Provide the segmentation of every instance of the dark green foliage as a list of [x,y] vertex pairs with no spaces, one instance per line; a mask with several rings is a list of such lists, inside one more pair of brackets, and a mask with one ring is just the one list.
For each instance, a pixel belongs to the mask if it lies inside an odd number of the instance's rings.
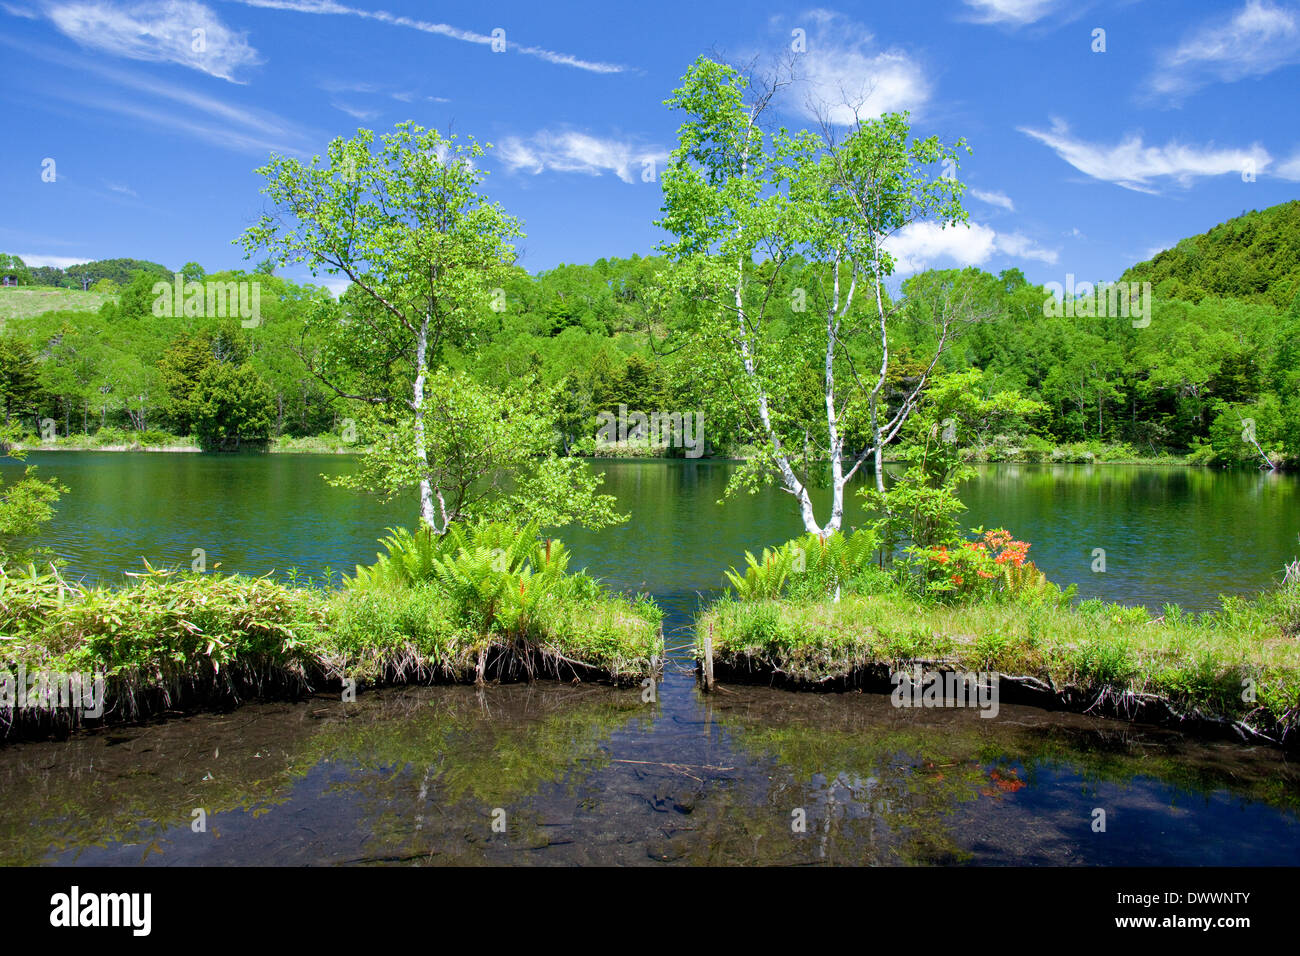
[[[1043,314],[1047,293],[1013,268],[995,276],[976,269],[929,271],[903,281],[891,321],[890,407],[894,408],[921,373],[934,336],[933,314],[958,289],[971,319],[941,357],[937,372],[980,369],[989,395],[1010,389],[1047,407],[1043,414],[1019,420],[980,422],[960,438],[965,455],[980,460],[1093,461],[1196,452],[1199,461],[1255,467],[1262,459],[1227,423],[1254,416],[1260,443],[1273,458],[1300,455],[1300,285],[1297,281],[1300,201],[1236,218],[1128,270],[1123,281],[1151,281],[1155,289],[1149,325],[1137,327],[1126,317],[1054,317]],[[338,430],[340,418],[356,413],[319,379],[351,366],[350,393],[405,396],[397,370],[409,361],[394,343],[356,335],[349,345],[325,344],[316,331],[365,306],[353,295],[336,304],[316,288],[296,285],[267,273],[218,273],[206,278],[260,280],[265,323],[253,330],[216,318],[160,319],[151,314],[157,264],[110,260],[140,266],[135,275],[94,262],[95,275],[119,282],[123,293],[99,315],[47,314],[11,327],[31,348],[44,392],[31,412],[57,420],[61,435],[108,425],[138,432],[155,426],[190,435],[195,423],[188,401],[210,348],[221,361],[249,362],[272,392],[271,435],[303,436]],[[742,454],[756,432],[722,397],[726,380],[687,349],[676,348],[700,304],[667,295],[661,274],[669,265],[662,257],[635,257],[561,266],[532,277],[516,267],[503,282],[503,308],[486,313],[473,341],[447,347],[440,360],[494,389],[529,380],[556,387],[557,448],[567,453],[592,454],[602,412],[701,411],[711,449]],[[822,367],[799,361],[791,366],[781,413],[807,417],[821,404]],[[829,276],[792,259],[769,294],[787,305],[796,289],[805,289],[809,313],[823,308]],[[840,356],[860,371],[878,361],[867,341],[847,343]],[[868,437],[846,420],[846,446],[859,447]],[[182,272],[201,277],[201,267],[189,262]],[[826,436],[811,435],[813,454]],[[798,324],[790,321],[783,334],[788,341]],[[766,360],[788,359],[796,347]]]
[[1204,234],[1182,240],[1175,247],[1160,252],[1152,260],[1130,267],[1122,281],[1150,281],[1158,297],[1198,303],[1207,298],[1230,298],[1270,305],[1281,311],[1286,308],[1300,291],[1300,199],[1258,211],[1253,211],[1216,226]]

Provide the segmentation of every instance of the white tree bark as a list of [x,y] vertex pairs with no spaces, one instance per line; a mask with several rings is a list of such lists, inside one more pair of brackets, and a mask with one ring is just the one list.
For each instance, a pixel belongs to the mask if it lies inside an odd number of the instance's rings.
[[420,487],[420,512],[422,522],[437,533],[441,533],[436,524],[432,488],[428,476],[428,458],[425,428],[425,386],[427,375],[427,362],[429,317],[427,313],[423,318],[417,334],[417,375],[414,383],[412,405],[414,423],[415,453],[422,465]]

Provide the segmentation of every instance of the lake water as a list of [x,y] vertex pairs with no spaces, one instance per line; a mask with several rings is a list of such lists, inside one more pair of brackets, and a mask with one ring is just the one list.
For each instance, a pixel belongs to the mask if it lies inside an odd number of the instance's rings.
[[[1080,595],[1156,607],[1167,601],[1193,608],[1215,607],[1218,594],[1251,594],[1267,586],[1300,550],[1300,477],[1171,467],[987,465],[962,491],[969,526],[1004,527],[1032,545],[1030,556],[1057,584],[1078,584]],[[123,571],[141,569],[142,556],[155,565],[190,567],[194,548],[204,549],[208,566],[255,575],[297,567],[304,575],[344,571],[372,560],[387,526],[415,523],[414,500],[380,503],[326,484],[321,474],[337,475],[354,467],[354,460],[344,456],[151,454],[62,452],[31,455],[28,462],[70,486],[47,537],[73,576],[119,582]],[[802,530],[790,497],[774,489],[717,503],[735,466],[727,461],[596,461],[630,522],[596,534],[565,528],[558,534],[575,550],[575,561],[618,589],[647,590],[682,614],[695,610],[697,597],[721,586],[723,568],[743,562],[743,553],[786,540]],[[856,496],[846,509],[848,526],[864,520]],[[22,466],[6,462],[0,471],[7,482],[22,473]],[[1094,573],[1095,550],[1104,550],[1106,571]]]
[[[615,588],[650,592],[665,609],[670,661],[651,702],[637,689],[558,685],[410,688],[365,694],[347,706],[333,694],[84,735],[70,742],[0,746],[0,862],[145,864],[374,862],[1300,864],[1300,772],[1271,749],[1185,739],[1172,731],[1003,704],[998,719],[981,719],[976,710],[895,709],[885,696],[801,694],[732,685],[702,696],[691,671],[689,622],[699,603],[716,593],[724,567],[800,531],[791,500],[774,490],[716,505],[733,464],[722,462],[597,462],[631,523],[598,533],[560,532],[583,566]],[[1113,601],[1208,607],[1220,593],[1258,592],[1296,552],[1300,513],[1295,477],[1168,468],[989,466],[964,491],[970,525],[1003,526],[1033,545],[1031,555],[1053,580]],[[341,571],[371,560],[385,526],[412,523],[412,502],[379,503],[326,485],[320,477],[354,467],[343,456],[45,453],[29,460],[70,487],[48,536],[73,576],[115,581],[140,562],[187,567],[200,547],[210,568],[248,573]],[[1097,548],[1105,550],[1106,573],[1091,571]],[[1097,809],[1106,811],[1106,831],[1093,830]],[[208,831],[191,829],[202,808]]]

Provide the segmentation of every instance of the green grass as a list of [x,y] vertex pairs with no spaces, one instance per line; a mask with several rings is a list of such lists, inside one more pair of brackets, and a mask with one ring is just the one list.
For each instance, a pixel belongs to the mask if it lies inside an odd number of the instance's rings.
[[[845,593],[840,600],[722,600],[706,610],[697,621],[698,647],[711,630],[715,660],[725,667],[786,676],[797,685],[822,683],[849,676],[868,667],[921,661],[955,669],[993,671],[1003,675],[1035,678],[1060,692],[1073,692],[1088,700],[1152,697],[1180,712],[1239,723],[1273,738],[1294,737],[1300,718],[1300,584],[1289,583],[1252,601],[1229,597],[1218,611],[1197,615],[1179,612],[1151,616],[1146,610],[1089,600],[1074,607],[1054,600],[1028,604],[995,599],[966,605],[923,602],[899,593]],[[1244,691],[1253,686],[1254,701],[1242,700]]]
[[345,442],[339,434],[327,433],[319,435],[298,437],[284,435],[272,438],[269,450],[273,453],[315,453],[360,454],[367,451],[367,447],[354,442]]
[[49,287],[12,287],[0,289],[0,326],[12,319],[23,319],[54,311],[70,311],[97,312],[106,301],[115,300],[116,296],[104,293]]
[[115,450],[134,451],[157,450],[179,450],[198,451],[198,442],[193,436],[178,436],[159,430],[135,431],[110,426],[89,434],[60,435],[51,441],[44,441],[37,435],[28,435],[18,444],[21,448],[31,451],[96,451]]

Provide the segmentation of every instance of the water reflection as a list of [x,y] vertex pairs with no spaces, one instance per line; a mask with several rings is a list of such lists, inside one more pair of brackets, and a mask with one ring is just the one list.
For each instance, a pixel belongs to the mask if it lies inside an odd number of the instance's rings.
[[[984,720],[967,710],[895,710],[884,696],[791,694],[764,688],[730,687],[705,700],[684,677],[670,675],[657,702],[645,703],[639,691],[553,684],[405,689],[366,694],[351,706],[329,699],[249,705],[228,715],[206,715],[54,743],[16,745],[0,749],[0,783],[6,798],[0,825],[0,862],[7,864],[268,864],[409,863],[650,864],[1251,863],[1293,865],[1300,861],[1300,777],[1275,751],[1184,741],[1171,732],[1005,705],[998,720]],[[1107,832],[1092,832],[1092,810],[1107,811]],[[207,833],[191,830],[197,807],[207,813]]]
[[[1266,587],[1296,552],[1300,521],[1300,478],[1294,475],[1229,472],[1171,466],[991,465],[963,488],[969,526],[1005,526],[1034,547],[1030,554],[1055,582],[1078,584],[1082,595],[1158,607],[1167,600],[1195,608],[1212,607],[1220,593],[1249,594]],[[141,555],[157,565],[189,567],[193,547],[205,548],[209,566],[259,575],[295,567],[318,577],[327,565],[336,573],[372,561],[385,526],[412,523],[410,503],[385,504],[324,483],[321,474],[338,475],[355,467],[355,459],[343,456],[37,453],[29,460],[71,487],[48,531],[51,546],[68,560],[72,575],[120,582],[123,570],[139,570]],[[772,488],[717,504],[736,465],[729,461],[595,461],[631,523],[592,534],[565,528],[560,535],[574,548],[574,561],[619,589],[688,596],[720,587],[723,569],[742,560],[743,553],[785,540],[802,530],[788,496]],[[856,496],[850,496],[845,522],[855,526],[867,520]],[[1106,550],[1107,573],[1091,571],[1095,548]],[[22,464],[0,462],[0,475],[9,480],[21,473]],[[828,491],[814,492],[823,515]]]

